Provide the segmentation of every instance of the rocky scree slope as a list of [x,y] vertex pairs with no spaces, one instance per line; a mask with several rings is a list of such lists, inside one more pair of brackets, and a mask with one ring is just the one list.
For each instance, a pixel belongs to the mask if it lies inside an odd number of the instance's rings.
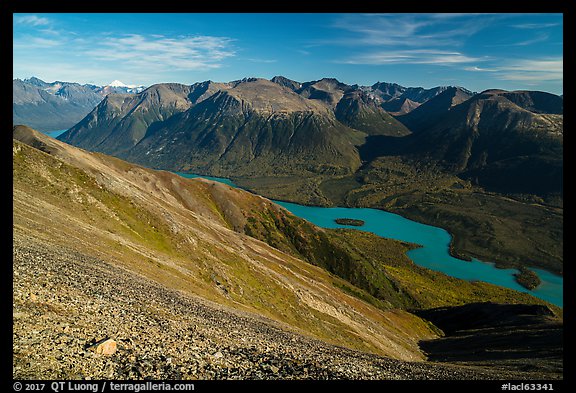
[[[157,379],[391,379],[457,379],[464,380],[487,379],[518,379],[526,377],[525,373],[506,372],[495,373],[476,368],[401,361],[338,347],[290,331],[270,320],[229,308],[167,288],[142,276],[99,259],[33,237],[16,230],[13,246],[14,283],[13,290],[13,378],[18,379]],[[116,341],[116,351],[109,355],[99,354],[86,346],[105,337]]]
[[[14,136],[36,147],[14,141],[14,227],[57,244],[74,248],[82,252],[112,261],[119,265],[156,280],[170,288],[180,290],[224,304],[257,313],[279,321],[297,331],[342,345],[404,359],[424,359],[417,343],[422,338],[435,336],[435,331],[425,322],[406,311],[390,307],[381,309],[343,291],[341,287],[353,287],[345,281],[321,269],[243,233],[245,220],[259,221],[260,210],[272,204],[268,200],[221,184],[203,180],[185,179],[170,173],[153,171],[109,157],[80,150],[21,126],[15,129]],[[242,206],[250,206],[252,211],[243,211]]]

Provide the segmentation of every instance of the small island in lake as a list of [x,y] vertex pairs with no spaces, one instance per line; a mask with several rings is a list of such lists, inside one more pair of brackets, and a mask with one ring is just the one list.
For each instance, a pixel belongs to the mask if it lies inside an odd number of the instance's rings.
[[365,223],[363,220],[346,218],[338,218],[334,220],[337,223],[341,225],[342,225],[363,226]]
[[536,273],[526,268],[522,267],[519,269],[519,273],[514,274],[516,281],[521,285],[530,290],[533,290],[541,284],[541,280]]

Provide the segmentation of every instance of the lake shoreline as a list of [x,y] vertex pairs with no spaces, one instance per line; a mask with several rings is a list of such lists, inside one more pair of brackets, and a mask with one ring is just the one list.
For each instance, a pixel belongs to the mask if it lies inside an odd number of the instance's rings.
[[[486,262],[458,252],[454,244],[455,240],[454,234],[443,228],[430,224],[420,222],[391,211],[382,208],[374,207],[359,207],[343,206],[343,207],[297,203],[291,201],[278,199],[271,199],[271,201],[278,204],[293,214],[299,217],[307,220],[318,226],[327,228],[334,227],[334,218],[349,217],[346,213],[339,213],[340,216],[332,218],[332,224],[326,223],[323,225],[305,216],[294,213],[282,204],[288,204],[302,208],[319,209],[351,209],[350,211],[362,212],[370,210],[377,211],[394,216],[418,226],[433,228],[436,230],[445,232],[448,237],[445,254],[457,261],[459,265],[465,262],[461,267],[453,266],[456,270],[466,269],[465,265],[479,263],[478,267],[485,266],[482,270],[491,269],[495,269],[492,273],[503,275],[516,284],[512,286],[505,284],[495,283],[480,277],[472,278],[463,278],[445,271],[442,268],[430,266],[429,261],[419,262],[413,259],[413,254],[407,256],[417,265],[433,270],[442,272],[450,276],[467,280],[476,280],[488,282],[515,290],[525,292],[563,308],[562,293],[545,297],[538,292],[538,286],[534,289],[530,289],[518,281],[519,271],[517,266],[509,265],[504,263]],[[197,174],[182,172],[172,172],[187,178],[202,177],[210,180],[222,182],[232,187],[238,188],[256,195],[262,195],[254,191],[238,186],[232,178],[222,178],[214,176]],[[383,235],[362,227],[345,225],[347,226],[338,226],[358,230],[363,230],[374,233],[379,236],[418,244],[418,242]],[[545,269],[540,269],[541,272],[545,272],[554,277],[550,285],[562,285],[557,283],[563,281],[563,277]],[[514,270],[514,272],[505,272],[505,270]],[[477,269],[470,265],[470,269]],[[427,247],[421,244],[422,248]],[[551,300],[550,296],[556,300]],[[480,274],[480,271],[474,273]]]

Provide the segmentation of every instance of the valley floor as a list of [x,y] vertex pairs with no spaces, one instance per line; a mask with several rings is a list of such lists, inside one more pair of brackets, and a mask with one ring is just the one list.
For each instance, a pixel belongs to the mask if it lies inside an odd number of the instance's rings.
[[[494,379],[516,380],[562,378],[554,374],[549,375],[425,362],[406,362],[350,350],[325,343],[293,333],[280,324],[253,314],[238,311],[168,289],[148,279],[99,259],[37,239],[15,228],[13,246],[13,378],[18,379],[163,379],[380,379],[384,380],[455,379],[463,380]],[[109,337],[117,342],[117,351],[108,357],[86,347],[91,343]]]

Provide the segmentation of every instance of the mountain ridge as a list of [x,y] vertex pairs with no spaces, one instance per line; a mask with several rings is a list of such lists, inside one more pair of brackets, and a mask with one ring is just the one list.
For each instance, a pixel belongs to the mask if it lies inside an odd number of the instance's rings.
[[22,123],[46,131],[66,129],[76,124],[96,106],[105,96],[111,93],[119,93],[130,94],[142,91],[144,86],[113,86],[109,85],[101,86],[71,82],[56,81],[51,83],[46,82],[36,77],[25,79],[13,79],[13,124]]
[[17,79],[13,81],[13,124],[23,123],[46,130],[62,129],[73,125],[79,121],[99,103],[102,97],[87,87],[76,84],[69,84],[63,85],[59,83],[43,85],[39,79],[33,80],[34,85]]
[[[220,167],[239,165],[239,171],[253,171],[259,168],[275,171],[294,166],[296,171],[324,171],[349,172],[360,166],[359,157],[353,146],[362,142],[362,133],[349,128],[339,122],[329,106],[320,101],[306,99],[293,91],[270,81],[254,78],[223,84],[202,83],[190,86],[179,85],[183,90],[178,96],[187,103],[165,113],[148,111],[144,120],[132,106],[125,109],[105,108],[105,101],[81,122],[60,136],[60,140],[86,148],[96,149],[105,153],[119,154],[134,161],[146,162],[148,166],[170,168],[174,170],[207,170],[218,171]],[[149,89],[133,97],[135,101],[142,102]],[[195,141],[191,150],[187,145],[191,139]],[[151,151],[163,152],[152,156]],[[164,85],[155,85],[158,90]],[[90,128],[91,137],[86,134]],[[166,143],[168,137],[173,141]],[[165,160],[166,155],[171,162]]]

